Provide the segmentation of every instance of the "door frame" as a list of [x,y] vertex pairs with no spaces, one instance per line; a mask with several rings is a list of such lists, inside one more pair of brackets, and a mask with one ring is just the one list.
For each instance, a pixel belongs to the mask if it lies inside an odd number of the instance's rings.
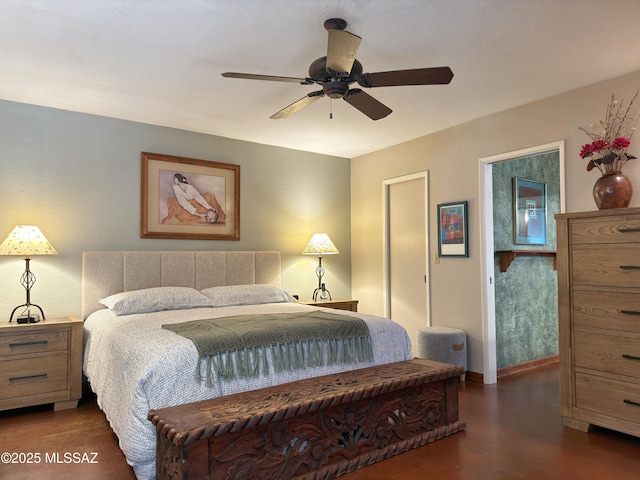
[[565,213],[565,168],[564,139],[555,142],[485,157],[479,159],[480,202],[479,207],[481,234],[481,293],[483,301],[482,308],[483,370],[484,371],[483,380],[485,384],[497,383],[496,323],[495,312],[495,288],[493,220],[493,197],[492,164],[528,156],[540,154],[552,151],[557,151],[559,156],[560,212]]
[[429,210],[429,202],[428,171],[422,171],[411,174],[404,175],[383,180],[382,184],[383,194],[383,275],[382,283],[383,287],[383,301],[384,315],[389,318],[391,313],[391,290],[390,277],[391,273],[390,262],[390,207],[389,203],[390,199],[390,185],[418,179],[424,179],[424,191],[425,233],[425,277],[427,326],[431,326],[430,276],[429,268],[430,264]]

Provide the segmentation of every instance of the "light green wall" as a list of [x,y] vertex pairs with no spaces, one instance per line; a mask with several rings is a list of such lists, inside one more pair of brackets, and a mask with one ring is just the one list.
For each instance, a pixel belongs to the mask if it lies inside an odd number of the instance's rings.
[[[383,313],[383,241],[382,182],[387,179],[425,170],[429,171],[429,238],[432,263],[430,273],[431,315],[433,325],[463,328],[467,334],[469,370],[484,374],[483,311],[485,307],[482,289],[483,272],[480,215],[480,158],[506,153],[565,140],[566,174],[565,196],[567,212],[595,210],[592,191],[597,174],[585,171],[585,162],[579,158],[580,147],[588,140],[578,127],[591,125],[604,114],[612,94],[629,100],[640,86],[640,71],[628,75],[491,115],[395,146],[352,159],[351,166],[352,238],[352,278],[353,296],[359,299],[361,310],[373,313]],[[434,254],[437,250],[437,228],[435,212],[436,204],[463,200],[469,201],[469,258],[443,258],[435,263]],[[629,163],[624,171],[632,179],[635,192],[640,192],[640,162]],[[630,152],[640,157],[636,138]],[[640,193],[632,199],[631,206],[640,206]],[[440,113],[425,111],[425,115],[432,116]]]
[[[518,257],[511,264],[506,272],[500,272],[500,258],[496,254],[494,267],[495,279],[496,353],[498,369],[556,355],[558,350],[557,272],[553,268],[553,257]],[[494,250],[556,250],[555,214],[560,212],[559,156],[557,151],[492,164],[493,186],[493,222]],[[546,225],[547,245],[528,245],[514,244],[513,225],[513,181],[515,177],[546,183]]]
[[[57,256],[32,258],[31,268],[38,278],[32,292],[32,302],[42,306],[47,316],[80,314],[81,272],[81,251],[86,250],[197,250],[281,250],[283,263],[283,287],[302,298],[309,298],[318,282],[314,272],[318,259],[300,255],[313,232],[327,232],[341,252],[325,261],[327,272],[325,280],[334,297],[350,297],[350,160],[161,127],[4,101],[0,102],[0,242],[18,224],[37,224],[59,252]],[[142,151],[174,155],[240,165],[240,241],[140,239],[140,155]],[[24,303],[25,293],[19,282],[25,261],[16,257],[0,257],[0,318],[8,318],[14,306]]]

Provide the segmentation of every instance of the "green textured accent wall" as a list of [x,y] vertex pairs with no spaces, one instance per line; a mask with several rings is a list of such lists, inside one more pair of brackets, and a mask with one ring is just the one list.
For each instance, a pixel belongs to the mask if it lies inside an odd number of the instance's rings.
[[[497,254],[495,260],[496,347],[498,369],[556,355],[558,351],[557,273],[553,268],[553,257],[517,257],[505,273],[500,271],[500,260]],[[559,157],[556,151],[493,164],[494,218],[494,250],[556,250],[556,233],[554,215],[560,211]],[[547,199],[546,223],[547,245],[515,245],[513,233],[514,216],[513,209],[513,177],[537,181],[546,183]]]

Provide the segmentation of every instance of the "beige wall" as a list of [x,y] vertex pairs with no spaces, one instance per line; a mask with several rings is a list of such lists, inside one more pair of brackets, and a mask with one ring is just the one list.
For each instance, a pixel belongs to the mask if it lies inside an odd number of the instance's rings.
[[[31,268],[38,278],[32,292],[32,302],[42,306],[47,316],[80,314],[81,253],[85,250],[281,250],[283,265],[283,288],[308,300],[317,284],[315,273],[317,258],[300,255],[313,232],[323,231],[329,234],[341,253],[327,258],[325,281],[332,294],[338,297],[350,297],[350,160],[143,124],[4,101],[0,102],[0,242],[18,224],[37,224],[59,252],[58,256],[32,258]],[[140,151],[160,153],[241,165],[240,241],[140,239]],[[25,292],[18,282],[25,265],[20,257],[0,257],[0,319],[8,318],[13,307],[25,302]]]
[[[577,126],[587,126],[602,114],[612,94],[629,99],[640,85],[640,71],[626,76],[484,118],[351,160],[308,153],[166,128],[15,103],[0,100],[0,236],[5,236],[17,223],[38,224],[61,254],[54,257],[35,258],[31,265],[38,278],[31,301],[40,304],[48,315],[80,314],[80,258],[82,250],[113,249],[236,249],[275,249],[283,251],[283,287],[308,299],[315,286],[314,260],[300,254],[312,232],[327,231],[342,253],[326,259],[326,282],[334,296],[358,298],[361,312],[383,313],[382,284],[382,180],[428,169],[430,186],[429,213],[431,252],[437,251],[435,212],[436,203],[469,200],[470,258],[443,259],[431,267],[432,318],[434,325],[463,327],[468,333],[470,370],[483,371],[480,273],[479,158],[565,139],[567,211],[593,210],[591,191],[597,173],[587,173],[577,151],[587,139]],[[237,242],[139,239],[140,155],[141,150],[237,164],[241,165],[241,240]],[[0,257],[0,318],[7,318],[14,306],[24,302],[24,289],[18,284],[25,262],[12,257]],[[624,168],[632,178],[636,192],[640,192],[640,164],[636,160]],[[636,195],[631,206],[640,206],[640,194]],[[640,151],[635,142],[630,151],[640,156]]]
[[[566,166],[566,211],[582,211],[595,209],[591,191],[598,176],[596,172],[586,172],[586,162],[579,157],[580,146],[589,140],[577,127],[587,127],[603,115],[612,94],[628,101],[640,86],[640,71],[626,76],[576,90],[568,93],[489,116],[377,152],[353,159],[351,163],[352,239],[352,288],[354,298],[359,298],[361,311],[383,314],[382,272],[382,180],[424,170],[429,170],[429,218],[431,261],[431,301],[433,325],[463,328],[467,333],[470,371],[483,373],[482,314],[479,191],[479,158],[565,140]],[[437,226],[435,212],[437,204],[463,200],[469,201],[469,258],[441,259],[439,264],[432,261],[437,249]],[[640,206],[640,160],[628,163],[624,170],[632,179],[636,193],[631,206]],[[639,135],[632,140],[631,153],[640,156]]]

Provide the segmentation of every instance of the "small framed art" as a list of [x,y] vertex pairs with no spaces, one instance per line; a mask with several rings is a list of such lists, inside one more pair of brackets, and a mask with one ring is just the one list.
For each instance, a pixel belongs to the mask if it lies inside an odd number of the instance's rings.
[[515,177],[513,180],[513,200],[514,222],[514,244],[534,244],[543,245],[547,243],[546,234],[546,184],[542,182]]
[[141,152],[141,238],[224,240],[239,240],[240,165],[236,165],[168,155]]
[[468,257],[468,238],[467,201],[462,201],[437,205],[438,219],[438,255],[441,257]]

